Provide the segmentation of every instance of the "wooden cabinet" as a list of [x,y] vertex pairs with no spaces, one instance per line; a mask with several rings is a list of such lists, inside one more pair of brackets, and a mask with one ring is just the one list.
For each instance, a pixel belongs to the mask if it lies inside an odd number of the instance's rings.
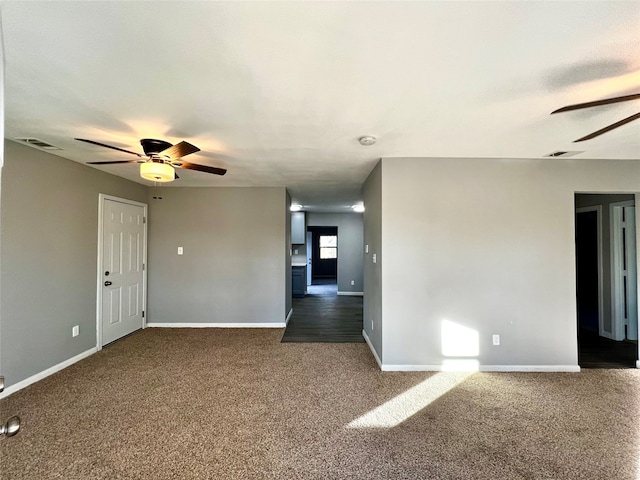
[[304,244],[306,237],[305,212],[291,212],[291,244]]
[[306,288],[306,266],[305,265],[301,266],[292,266],[292,297],[304,297]]

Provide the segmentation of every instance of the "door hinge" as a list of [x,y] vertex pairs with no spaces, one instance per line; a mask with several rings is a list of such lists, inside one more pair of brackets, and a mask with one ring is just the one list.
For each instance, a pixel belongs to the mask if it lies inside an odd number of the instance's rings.
[[145,269],[145,265],[143,262],[142,267],[143,272]]
[[145,311],[142,311],[142,318],[145,318]]
[[146,217],[143,217],[143,224],[146,224]]

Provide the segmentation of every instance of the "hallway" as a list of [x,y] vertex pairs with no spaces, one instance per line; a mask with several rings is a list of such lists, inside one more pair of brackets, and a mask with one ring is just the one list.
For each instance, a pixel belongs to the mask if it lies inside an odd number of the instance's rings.
[[303,298],[293,298],[293,312],[281,342],[313,342],[336,343],[365,343],[362,336],[363,324],[363,296],[337,296],[337,285],[334,279],[330,281],[315,280],[313,285],[308,286],[308,294]]

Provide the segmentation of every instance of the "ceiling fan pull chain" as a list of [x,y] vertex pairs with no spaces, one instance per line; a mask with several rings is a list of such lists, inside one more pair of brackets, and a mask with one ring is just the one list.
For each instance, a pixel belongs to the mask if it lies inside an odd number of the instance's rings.
[[157,200],[161,200],[163,199],[162,194],[162,190],[161,183],[159,182],[154,182],[154,188],[157,189],[156,195],[153,196],[153,199]]

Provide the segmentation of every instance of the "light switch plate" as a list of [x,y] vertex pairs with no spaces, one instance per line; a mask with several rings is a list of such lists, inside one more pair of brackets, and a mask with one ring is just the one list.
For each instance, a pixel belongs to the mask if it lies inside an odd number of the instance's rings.
[[178,247],[178,255],[183,255],[183,247],[179,246],[181,247]]
[[373,262],[374,264],[377,263],[377,258],[375,252],[372,257]]

